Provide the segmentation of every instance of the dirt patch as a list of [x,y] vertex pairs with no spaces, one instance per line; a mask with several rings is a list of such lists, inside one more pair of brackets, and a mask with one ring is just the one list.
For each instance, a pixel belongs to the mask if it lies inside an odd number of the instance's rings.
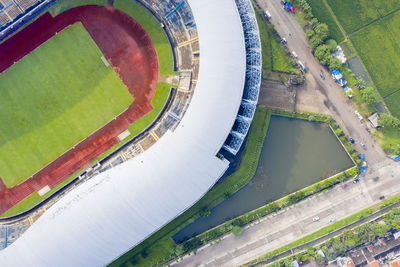
[[279,109],[289,111],[294,111],[295,105],[295,98],[296,92],[293,87],[289,88],[279,82],[275,82],[267,81],[263,80],[261,85],[258,103],[272,109]]

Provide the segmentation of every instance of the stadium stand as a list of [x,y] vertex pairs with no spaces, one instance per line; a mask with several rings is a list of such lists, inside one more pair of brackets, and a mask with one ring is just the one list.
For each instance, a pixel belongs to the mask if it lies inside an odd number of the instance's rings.
[[253,118],[258,98],[261,81],[261,69],[262,65],[261,58],[261,46],[258,27],[253,7],[249,0],[236,0],[242,23],[246,49],[246,79],[242,102],[233,128],[224,145],[223,148],[235,155],[236,155],[242,145],[250,127],[251,122]]
[[25,24],[38,16],[41,12],[54,3],[55,0],[3,0],[3,9],[0,8],[0,42],[6,38]]
[[[78,265],[105,265],[153,233],[196,202],[217,182],[229,166],[229,160],[215,156],[222,147],[234,154],[239,150],[253,118],[258,97],[261,61],[258,30],[250,0],[167,0],[141,0],[140,3],[150,10],[167,32],[175,57],[175,70],[180,72],[179,84],[171,93],[161,114],[148,128],[108,157],[84,172],[46,203],[39,207],[14,218],[13,229],[17,229],[12,245],[0,254],[0,262],[10,265],[65,266]],[[21,251],[30,246],[29,251]]]

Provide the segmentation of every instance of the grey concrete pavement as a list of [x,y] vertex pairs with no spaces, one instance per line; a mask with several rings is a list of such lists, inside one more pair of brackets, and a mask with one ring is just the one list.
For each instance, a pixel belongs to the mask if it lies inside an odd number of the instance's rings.
[[[196,255],[187,256],[175,265],[182,266],[236,266],[244,264],[268,252],[283,246],[330,224],[330,219],[334,218],[340,220],[363,209],[379,203],[379,196],[391,197],[400,193],[400,165],[387,158],[385,154],[367,129],[366,123],[359,120],[355,114],[355,109],[349,99],[345,98],[343,91],[313,56],[303,30],[296,20],[293,14],[283,11],[279,0],[257,0],[261,7],[271,13],[272,17],[271,21],[281,36],[286,38],[288,48],[297,53],[298,57],[307,67],[309,71],[306,75],[307,82],[315,85],[303,91],[304,97],[298,108],[316,105],[318,110],[331,114],[348,136],[356,140],[356,151],[365,154],[369,165],[367,173],[361,178],[361,182],[357,184],[349,182],[347,188],[338,186],[326,193],[313,197],[277,214],[271,215],[246,228],[240,236],[226,235],[221,242],[199,249]],[[314,92],[318,97],[306,98],[311,92],[306,90],[318,90]],[[319,75],[322,69],[326,79],[322,80]],[[321,217],[318,222],[311,221],[314,216]],[[360,142],[366,143],[367,150],[361,148]],[[375,176],[381,177],[377,183],[372,180]]]
[[[197,251],[197,254],[186,257],[174,266],[238,266],[246,263],[268,252],[283,246],[330,224],[330,219],[340,220],[350,215],[380,202],[379,196],[383,195],[387,197],[391,197],[397,195],[400,191],[400,172],[399,165],[389,159],[384,159],[386,160],[373,166],[378,171],[369,171],[366,175],[362,177],[360,182],[356,184],[349,182],[345,189],[341,184],[328,192],[305,200],[300,203],[277,214],[271,215],[247,227],[240,236],[227,235],[221,242],[208,246]],[[317,216],[321,219],[317,222],[313,222],[312,218]],[[377,183],[372,180],[375,176],[381,177]]]

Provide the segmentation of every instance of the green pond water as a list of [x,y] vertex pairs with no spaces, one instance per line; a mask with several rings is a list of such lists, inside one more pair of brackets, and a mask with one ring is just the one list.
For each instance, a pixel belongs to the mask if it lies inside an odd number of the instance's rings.
[[224,201],[211,209],[211,214],[205,218],[199,218],[174,235],[173,239],[178,243],[188,237],[201,233],[224,222],[228,219],[233,218],[260,207],[271,201],[276,200],[290,193],[305,187],[353,166],[352,161],[334,134],[326,123],[314,122],[278,116],[272,116],[267,134],[262,149],[258,166],[255,175],[247,185],[231,196],[229,200]]

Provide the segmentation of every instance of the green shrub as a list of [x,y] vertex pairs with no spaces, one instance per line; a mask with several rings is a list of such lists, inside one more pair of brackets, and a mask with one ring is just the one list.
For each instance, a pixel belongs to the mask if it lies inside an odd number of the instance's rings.
[[234,227],[233,225],[232,232],[235,236],[237,236],[241,235],[242,231],[243,233],[243,228],[239,226],[235,225]]

